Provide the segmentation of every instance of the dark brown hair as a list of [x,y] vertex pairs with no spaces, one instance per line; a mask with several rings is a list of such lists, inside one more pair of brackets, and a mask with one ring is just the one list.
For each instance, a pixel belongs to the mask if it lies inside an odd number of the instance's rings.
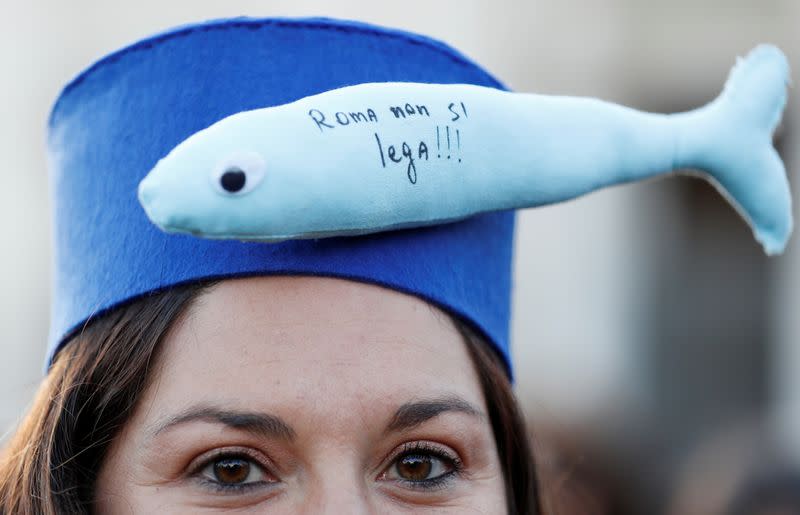
[[[60,351],[36,396],[29,412],[0,456],[0,515],[91,513],[96,476],[110,444],[124,424],[144,389],[157,358],[159,344],[173,324],[211,283],[181,285],[146,297],[114,310],[91,322]],[[524,422],[500,358],[465,324],[456,320],[456,326],[463,335],[478,374],[486,401],[505,480],[509,514],[539,514],[535,471]]]
[[535,515],[541,513],[541,504],[530,438],[526,430],[525,420],[515,396],[503,363],[497,353],[467,325],[459,320],[454,318],[455,325],[464,338],[468,350],[476,369],[486,403],[501,465],[503,469],[509,514],[528,514]]

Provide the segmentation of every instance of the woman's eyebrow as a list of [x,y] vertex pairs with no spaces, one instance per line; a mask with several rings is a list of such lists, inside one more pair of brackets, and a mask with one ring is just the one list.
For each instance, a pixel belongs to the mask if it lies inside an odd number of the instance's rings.
[[287,423],[278,416],[266,413],[225,410],[211,406],[194,406],[158,425],[150,434],[151,438],[156,436],[166,430],[178,425],[194,421],[202,421],[216,423],[262,436],[290,441],[294,439],[296,432]]
[[385,432],[395,432],[406,429],[410,429],[439,415],[448,412],[464,413],[482,419],[486,418],[485,414],[477,407],[460,397],[454,395],[440,398],[422,400],[405,403],[399,407],[386,427]]

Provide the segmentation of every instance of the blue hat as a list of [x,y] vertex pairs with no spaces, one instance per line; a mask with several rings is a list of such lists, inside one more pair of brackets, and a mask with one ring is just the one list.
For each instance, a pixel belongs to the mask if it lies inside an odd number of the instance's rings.
[[479,215],[458,223],[354,237],[265,243],[213,240],[164,233],[150,222],[137,199],[137,186],[158,160],[187,137],[225,117],[241,111],[282,104],[339,87],[368,82],[466,83],[504,89],[503,85],[476,64],[443,43],[410,33],[354,22],[325,19],[233,18],[183,26],[152,36],[100,59],[66,86],[53,107],[49,123],[48,148],[53,205],[54,265],[48,364],[61,346],[90,319],[146,294],[191,281],[259,275],[313,275],[337,277],[377,284],[415,295],[465,319],[491,343],[510,369],[509,328],[514,213],[509,211]]

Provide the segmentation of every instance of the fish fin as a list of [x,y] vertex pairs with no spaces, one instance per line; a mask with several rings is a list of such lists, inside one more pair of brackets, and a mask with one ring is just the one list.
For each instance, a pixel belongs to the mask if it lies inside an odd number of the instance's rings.
[[739,58],[730,73],[721,97],[734,104],[741,115],[748,117],[753,125],[772,134],[780,122],[787,102],[787,88],[790,84],[790,68],[787,58],[779,48],[768,44],[763,44],[756,47],[744,58]]
[[787,100],[787,88],[789,84],[789,65],[785,56],[777,47],[770,45],[759,45],[733,67],[722,94],[705,109],[711,114],[707,118],[708,124],[700,124],[695,133],[696,140],[706,143],[697,146],[692,159],[687,163],[708,171],[714,177],[712,181],[726,198],[733,204],[753,229],[755,236],[768,255],[780,254],[784,250],[793,226],[790,192],[785,167],[772,142],[773,133],[780,122]]

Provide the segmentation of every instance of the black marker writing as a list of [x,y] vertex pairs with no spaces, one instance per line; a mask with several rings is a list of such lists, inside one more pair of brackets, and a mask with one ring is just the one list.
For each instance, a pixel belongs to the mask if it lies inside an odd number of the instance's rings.
[[381,157],[382,167],[385,168],[386,164],[380,139],[377,133],[374,134],[378,146],[380,157]]
[[372,109],[367,109],[366,115],[362,112],[350,112],[348,113],[350,117],[355,123],[371,121],[378,122],[377,117]]
[[[320,109],[310,109],[308,114],[319,130],[324,133],[326,129],[332,129],[367,123],[379,123],[378,116],[372,108],[358,111],[335,111],[331,117]],[[406,102],[405,104],[389,105],[388,109],[396,119],[405,119],[409,117],[431,117],[428,105]],[[451,115],[450,121],[454,122],[468,116],[464,102],[452,102],[446,107]],[[441,152],[441,144],[439,130],[437,125],[437,150]],[[450,149],[449,136],[449,127],[448,130],[448,150]],[[442,157],[439,152],[436,157]]]
[[[456,146],[454,150],[452,146],[451,130],[449,125],[445,127],[445,138],[447,154],[446,155],[446,159],[451,159],[454,152],[459,163],[462,161],[461,156],[461,146],[460,129],[454,129],[455,133],[455,140]],[[442,158],[441,147],[440,125],[435,127],[436,134],[437,154],[436,158]]]
[[337,122],[341,125],[347,125],[350,123],[350,119],[342,112],[337,112],[335,115]]
[[427,161],[429,158],[429,153],[427,145],[424,141],[420,141],[416,149],[416,154],[410,145],[406,142],[402,142],[399,148],[394,145],[388,145],[385,155],[383,145],[378,134],[374,133],[375,138],[381,160],[382,167],[386,169],[386,156],[393,163],[399,164],[407,160],[406,173],[408,179],[411,184],[416,184],[417,180],[417,169],[416,164],[418,160],[423,160]]
[[[377,123],[378,119],[376,114],[373,109],[369,108],[365,112],[359,111],[345,112],[341,111],[334,113],[334,119],[339,126],[346,126],[352,124],[365,123],[370,122]],[[317,109],[311,109],[308,114],[316,124],[320,131],[324,131],[324,128],[331,129],[337,128],[331,122],[327,122],[325,114],[321,111]]]
[[460,119],[463,113],[463,117],[466,118],[467,116],[466,108],[463,102],[460,102],[462,113],[459,113],[456,108],[456,103],[452,102],[448,105],[448,109],[453,116],[450,120],[454,122]]
[[320,111],[316,109],[311,109],[308,113],[309,115],[314,121],[322,132],[324,130],[322,126],[332,129],[335,127],[325,122],[325,115]]
[[421,115],[430,116],[428,109],[425,105],[417,105],[413,106],[409,103],[406,103],[404,107],[398,106],[390,106],[389,109],[396,118],[405,118],[408,114],[408,116],[417,115]]

